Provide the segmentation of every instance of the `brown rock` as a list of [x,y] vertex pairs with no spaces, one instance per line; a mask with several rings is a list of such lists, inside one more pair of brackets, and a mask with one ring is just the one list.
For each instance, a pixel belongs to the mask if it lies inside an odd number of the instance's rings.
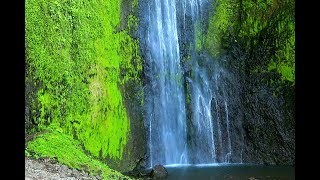
[[166,169],[163,165],[155,165],[152,170],[151,173],[151,177],[154,179],[162,179],[167,177],[168,175],[168,173]]

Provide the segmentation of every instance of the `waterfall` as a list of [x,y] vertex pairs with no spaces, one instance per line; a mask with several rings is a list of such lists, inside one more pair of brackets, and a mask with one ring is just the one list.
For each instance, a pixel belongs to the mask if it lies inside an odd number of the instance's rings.
[[151,114],[145,118],[149,127],[149,153],[150,165],[161,164],[176,164],[174,163],[184,164],[188,163],[187,150],[187,137],[186,124],[185,101],[185,94],[182,82],[182,69],[180,63],[180,54],[178,39],[178,33],[175,2],[167,0],[153,0],[148,2],[148,15],[147,44],[148,54],[145,73],[149,82],[146,87],[146,93],[149,95],[146,99],[147,114]]
[[233,153],[232,136],[231,132],[233,127],[231,121],[229,107],[233,104],[227,100],[228,87],[224,85],[224,79],[229,77],[228,72],[216,61],[207,55],[199,52],[199,44],[203,43],[206,17],[211,0],[141,0],[141,11],[140,38],[143,46],[145,83],[145,122],[148,132],[148,151],[149,167],[159,164],[167,165],[174,164],[203,164],[232,162]]

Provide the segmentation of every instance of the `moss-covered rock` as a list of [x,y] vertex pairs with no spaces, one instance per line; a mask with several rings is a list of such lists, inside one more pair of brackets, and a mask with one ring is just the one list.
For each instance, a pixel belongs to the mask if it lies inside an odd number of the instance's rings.
[[[248,55],[247,62],[245,67],[251,72],[260,74],[267,73],[274,70],[281,75],[281,81],[289,81],[294,85],[295,63],[295,22],[294,1],[288,0],[283,1],[263,0],[252,1],[248,0],[215,0],[213,6],[205,41],[205,49],[214,57],[222,56],[234,50],[236,45],[240,45],[242,49]],[[266,58],[256,58],[260,56],[266,56]]]
[[33,141],[29,142],[27,146],[26,153],[36,158],[44,158],[48,157],[52,159],[55,159],[61,163],[73,169],[89,172],[90,175],[97,176],[97,175],[102,176],[103,179],[110,179],[110,177],[114,177],[111,179],[131,179],[125,176],[118,172],[109,168],[106,164],[101,162],[97,160],[93,157],[89,155],[84,153],[82,149],[81,144],[78,140],[73,139],[73,137],[69,135],[59,132],[59,128],[55,128],[55,129],[37,136]]
[[[122,162],[130,162],[140,158],[127,155],[132,146],[129,141],[136,140],[131,127],[132,123],[142,124],[144,119],[128,115],[127,109],[133,108],[125,99],[124,93],[142,93],[138,91],[130,92],[126,84],[134,82],[135,86],[140,86],[140,75],[142,70],[141,59],[139,55],[139,41],[130,36],[137,24],[137,19],[132,15],[133,9],[121,17],[122,0],[102,1],[85,1],[54,0],[44,1],[26,0],[26,66],[27,70],[26,81],[28,96],[26,110],[27,133],[43,130],[52,125],[57,128],[61,128],[60,131],[78,140],[85,150],[95,157],[105,161],[106,159],[117,168],[121,170],[127,170],[132,167]],[[123,17],[129,19],[126,26],[121,29],[118,28],[123,21]],[[133,7],[137,6],[137,1],[128,1]],[[139,98],[138,102],[143,101]],[[140,125],[135,127],[142,128]]]
[[[295,112],[295,95],[294,91],[295,85],[295,24],[294,1],[288,0],[283,1],[269,0],[258,0],[254,1],[248,0],[216,0],[213,5],[205,40],[204,49],[209,54],[216,59],[232,74],[237,78],[232,78],[232,86],[228,87],[228,91],[232,91],[233,101],[239,92],[239,100],[236,105],[240,112],[241,116],[229,115],[233,121],[240,119],[243,129],[244,149],[241,149],[243,162],[271,164],[295,164]],[[235,143],[237,137],[233,137]],[[232,110],[228,111],[233,114]]]

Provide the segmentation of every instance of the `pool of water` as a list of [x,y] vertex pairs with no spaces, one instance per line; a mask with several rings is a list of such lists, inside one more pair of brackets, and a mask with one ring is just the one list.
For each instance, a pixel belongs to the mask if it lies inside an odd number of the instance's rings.
[[269,166],[246,164],[204,164],[202,165],[167,165],[165,166],[167,170],[169,175],[166,179],[171,180],[195,180],[193,179],[200,180],[205,179],[214,180],[259,180],[295,180],[295,170],[294,166]]

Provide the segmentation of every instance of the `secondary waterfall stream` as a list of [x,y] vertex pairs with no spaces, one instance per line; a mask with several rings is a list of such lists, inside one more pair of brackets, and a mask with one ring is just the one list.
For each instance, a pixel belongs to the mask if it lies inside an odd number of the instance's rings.
[[[145,60],[144,70],[146,82],[144,91],[145,95],[145,123],[148,130],[148,156],[150,167],[159,164],[167,165],[174,164],[205,164],[227,162],[231,162],[232,153],[232,120],[229,115],[229,109],[228,89],[225,80],[230,79],[230,75],[213,59],[198,50],[199,43],[203,43],[203,35],[205,28],[204,20],[207,8],[211,6],[211,0],[154,0],[142,1],[140,39],[145,48],[143,52]],[[233,162],[240,162],[239,158],[234,158]]]

